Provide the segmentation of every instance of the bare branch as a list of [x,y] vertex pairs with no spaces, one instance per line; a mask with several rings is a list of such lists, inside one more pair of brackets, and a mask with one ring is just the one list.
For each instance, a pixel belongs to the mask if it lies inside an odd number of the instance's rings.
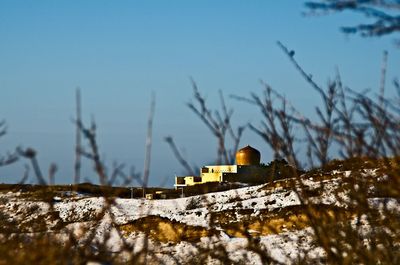
[[153,121],[155,109],[155,97],[154,92],[152,95],[150,109],[148,120],[147,132],[145,148],[145,160],[144,164],[143,183],[143,188],[145,194],[145,188],[147,188],[149,176],[150,168],[151,156],[152,136]]
[[18,147],[17,150],[19,154],[23,157],[28,159],[31,161],[34,172],[39,184],[42,185],[46,185],[46,181],[45,181],[41,172],[40,167],[36,158],[37,153],[35,152],[37,151],[32,148],[29,148],[25,149],[25,150],[20,147]]
[[4,136],[6,133],[7,129],[6,124],[4,120],[0,121],[0,137]]
[[78,151],[82,154],[82,155],[93,161],[94,165],[95,172],[97,173],[99,177],[99,181],[101,185],[106,185],[108,184],[107,177],[103,163],[101,161],[100,157],[97,143],[96,138],[96,125],[94,120],[92,117],[91,128],[89,129],[84,127],[83,123],[80,121],[75,121],[77,125],[84,137],[88,140],[91,151],[91,153],[84,152],[82,149]]
[[173,139],[173,137],[169,136],[168,136],[163,139],[169,144],[169,145],[172,150],[175,157],[178,161],[184,168],[187,172],[187,174],[191,175],[195,175],[194,171],[189,164],[186,159],[183,158],[176,145]]
[[312,80],[312,76],[311,74],[307,74],[303,69],[297,62],[294,58],[295,52],[292,50],[290,50],[284,45],[279,41],[277,41],[277,44],[288,57],[289,59],[295,67],[309,84],[323,97],[325,97],[325,95],[324,91],[316,82]]
[[77,120],[76,125],[75,154],[74,176],[74,183],[76,184],[80,182],[81,166],[81,149],[82,151],[81,142],[81,131],[78,125],[82,123],[81,114],[81,97],[80,88],[76,88],[76,122]]
[[28,165],[26,164],[25,163],[25,168],[24,173],[21,179],[18,183],[19,184],[25,184],[29,177],[29,173],[30,169]]
[[[192,103],[188,103],[187,105],[200,119],[212,133],[216,138],[218,143],[217,158],[216,164],[221,164],[223,163],[228,164],[233,164],[235,159],[235,154],[239,146],[240,140],[243,132],[246,126],[239,126],[236,132],[232,129],[231,119],[233,114],[233,110],[227,108],[224,97],[222,91],[219,91],[219,93],[222,111],[211,111],[206,104],[206,99],[200,93],[198,89],[197,85],[193,79],[191,79],[195,102],[197,102],[198,106]],[[233,141],[233,149],[228,150],[226,147],[226,142],[227,132]]]
[[54,185],[55,183],[55,175],[58,169],[57,165],[55,163],[51,163],[49,167],[48,180],[49,178],[49,185]]
[[9,165],[18,161],[19,159],[18,153],[16,152],[12,153],[8,153],[5,157],[0,157],[0,167],[3,166]]
[[[0,167],[4,166],[9,165],[16,162],[19,159],[17,150],[16,152],[11,153],[7,153],[7,155],[3,157],[1,155],[0,158]],[[4,121],[0,121],[0,137],[4,136],[7,132],[6,122],[3,120]]]
[[119,164],[115,162],[113,164],[113,170],[111,174],[111,176],[108,182],[108,185],[112,186],[116,181],[118,177],[123,177],[121,178],[126,179],[126,177],[124,173],[123,174],[123,170],[125,166],[123,163]]
[[381,72],[380,89],[380,93],[379,98],[381,107],[383,107],[384,102],[385,88],[386,75],[387,67],[388,53],[389,52],[385,51],[383,53],[382,65]]
[[369,23],[363,23],[353,26],[340,27],[342,31],[347,34],[351,34],[360,33],[361,36],[366,37],[373,36],[377,37],[394,33],[400,31],[400,16],[395,14],[400,9],[400,5],[399,1],[383,0],[378,1],[374,0],[322,0],[318,2],[314,1],[305,3],[305,6],[313,13],[332,11],[335,12],[341,12],[347,10],[363,14],[365,17],[374,19],[376,21]]

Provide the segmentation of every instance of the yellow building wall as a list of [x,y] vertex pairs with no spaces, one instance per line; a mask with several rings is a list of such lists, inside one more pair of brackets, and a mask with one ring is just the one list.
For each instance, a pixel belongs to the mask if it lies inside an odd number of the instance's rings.
[[267,170],[265,167],[255,166],[221,165],[216,166],[207,166],[202,169],[208,168],[208,173],[204,172],[205,173],[200,172],[200,177],[194,176],[176,177],[175,182],[176,186],[192,186],[212,182],[239,182],[257,184],[264,183],[269,180],[267,174]]
[[195,179],[199,177],[190,176],[186,176],[188,177],[185,177],[185,184],[189,186],[191,186],[202,183],[203,182],[195,181]]
[[215,182],[219,182],[221,181],[222,173],[218,172],[216,173],[203,173],[201,174],[202,182],[200,183]]
[[236,173],[237,171],[237,165],[217,165],[213,166],[204,166],[209,169],[209,173],[221,173],[219,172],[228,173]]

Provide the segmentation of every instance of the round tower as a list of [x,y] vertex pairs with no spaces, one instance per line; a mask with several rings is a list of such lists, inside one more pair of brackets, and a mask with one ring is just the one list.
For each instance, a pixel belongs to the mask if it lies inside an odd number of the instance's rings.
[[237,151],[236,156],[236,164],[239,165],[259,165],[260,163],[260,156],[261,158],[260,152],[256,149],[248,145],[247,146]]

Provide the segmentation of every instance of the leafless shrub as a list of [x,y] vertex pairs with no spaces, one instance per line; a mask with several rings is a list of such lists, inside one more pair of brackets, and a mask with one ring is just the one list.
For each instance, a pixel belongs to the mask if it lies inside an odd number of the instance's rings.
[[[331,264],[391,264],[398,263],[400,259],[399,234],[400,230],[399,213],[390,206],[391,198],[397,203],[400,197],[399,184],[399,150],[400,146],[399,131],[399,98],[385,98],[385,88],[387,53],[384,51],[379,95],[371,98],[366,91],[360,93],[343,86],[339,70],[333,80],[328,82],[326,90],[317,84],[295,60],[293,52],[278,42],[280,47],[304,78],[322,99],[322,107],[316,107],[317,122],[304,116],[284,97],[265,83],[262,96],[253,93],[250,98],[234,96],[238,99],[254,105],[259,108],[263,118],[260,129],[251,124],[250,129],[262,137],[269,145],[277,158],[282,157],[298,167],[303,166],[313,169],[303,175],[293,172],[296,177],[287,181],[287,187],[296,191],[302,207],[301,213],[305,215],[306,226],[312,229],[313,247],[322,249],[325,256],[318,258],[311,255],[308,250],[301,250],[298,259],[299,264],[319,262]],[[338,207],[332,207],[321,202],[317,202],[315,197],[323,190],[327,189],[325,181],[332,177],[335,171],[340,172],[339,187],[331,192],[330,196]],[[242,231],[250,244],[245,250],[257,253],[264,263],[279,263],[270,257],[268,250],[258,243],[254,236],[246,232],[251,228],[245,224]],[[205,106],[205,101],[195,85],[195,94],[202,108],[192,109],[213,132],[212,123],[207,123],[207,116],[211,113]],[[313,192],[306,183],[307,178],[320,179],[318,193]],[[297,154],[296,149],[307,150],[308,163]],[[204,255],[203,262],[210,256],[208,248],[200,251]],[[341,157],[343,160],[334,166],[331,157]],[[292,132],[294,126],[304,129],[302,134]],[[211,225],[217,225],[216,216],[211,214]],[[394,85],[399,95],[400,87],[396,79]],[[272,231],[280,232],[268,224],[263,224]]]
[[[140,252],[134,252],[133,248],[137,242],[127,243],[124,237],[119,229],[111,210],[115,203],[115,197],[106,195],[109,191],[108,187],[118,182],[129,186],[134,180],[142,183],[143,193],[147,185],[149,175],[150,157],[150,145],[146,144],[147,160],[145,164],[145,171],[148,177],[143,177],[132,168],[128,174],[124,172],[124,164],[114,163],[112,171],[110,175],[100,156],[99,147],[96,137],[96,125],[93,118],[90,127],[85,126],[79,114],[75,124],[78,130],[77,134],[82,134],[88,145],[85,149],[79,139],[76,144],[76,154],[74,182],[79,181],[80,171],[80,156],[87,158],[93,163],[95,172],[101,185],[98,189],[103,190],[104,206],[101,211],[90,215],[86,221],[91,224],[80,227],[81,231],[77,234],[75,228],[64,227],[54,207],[55,201],[57,187],[48,186],[49,191],[44,195],[38,198],[48,205],[49,213],[55,213],[55,218],[63,229],[59,231],[59,236],[48,233],[52,228],[46,226],[44,221],[43,233],[30,235],[26,234],[17,227],[12,231],[3,230],[0,239],[0,257],[0,265],[4,262],[15,264],[41,264],[57,262],[61,264],[85,264],[90,261],[96,261],[107,262],[111,264],[126,264],[126,262],[136,264],[146,264],[146,260],[151,261],[157,260],[155,256],[147,247],[147,236]],[[32,148],[18,148],[18,154],[30,160],[39,184],[47,185],[37,160],[37,152]],[[114,254],[108,250],[112,232],[116,234],[121,243],[120,251],[127,254],[122,259],[120,254]],[[109,218],[111,230],[106,230],[100,238],[97,234],[98,230],[107,218]],[[56,164],[51,164],[48,171],[49,184],[54,184],[54,176],[57,170]],[[152,118],[154,111],[154,99],[149,120],[149,132],[146,142],[151,144],[151,136]],[[21,183],[25,182],[28,176],[29,168],[27,167]],[[17,255],[14,252],[15,248],[22,252]],[[79,103],[80,97],[76,96]],[[37,208],[32,214],[38,210]]]
[[[217,139],[218,145],[217,157],[216,164],[233,164],[235,159],[235,155],[239,145],[241,137],[246,126],[239,126],[235,131],[232,126],[231,122],[231,118],[233,114],[233,109],[227,109],[222,91],[219,91],[220,100],[222,111],[214,111],[207,106],[206,99],[200,92],[194,80],[192,78],[193,95],[195,103],[191,102],[186,105],[200,118],[200,119]],[[232,149],[227,149],[226,143],[227,133],[233,141]]]
[[76,121],[78,127],[85,138],[88,141],[89,145],[90,151],[87,151],[82,148],[79,150],[81,155],[82,155],[92,161],[94,165],[94,170],[97,174],[99,178],[99,183],[102,185],[107,185],[108,183],[108,177],[107,177],[105,168],[102,161],[101,161],[99,153],[99,150],[96,138],[96,125],[93,118],[92,117],[91,127],[89,128],[84,127],[84,126],[81,121]]
[[[326,255],[323,261],[330,264],[378,264],[390,264],[398,262],[400,255],[398,244],[400,225],[398,212],[388,211],[387,198],[382,201],[379,210],[371,202],[378,199],[370,192],[378,186],[381,192],[380,196],[399,198],[399,168],[398,160],[400,143],[399,138],[399,118],[398,99],[386,99],[384,94],[387,54],[384,54],[380,93],[375,99],[364,93],[358,93],[351,89],[343,90],[339,73],[333,82],[329,82],[326,91],[313,81],[312,76],[306,73],[294,58],[294,53],[278,42],[279,47],[283,50],[295,67],[315,91],[321,96],[323,109],[315,108],[321,123],[314,122],[303,116],[278,93],[267,85],[262,98],[252,94],[251,98],[235,97],[260,108],[264,118],[261,130],[251,125],[251,129],[261,136],[270,146],[275,154],[280,154],[290,161],[300,161],[297,154],[286,147],[293,146],[294,135],[284,137],[292,121],[302,129],[306,137],[304,148],[308,149],[309,167],[319,166],[323,168],[330,163],[329,151],[331,146],[339,147],[338,154],[343,156],[345,163],[350,163],[354,166],[356,162],[355,158],[359,159],[361,164],[358,170],[354,169],[342,180],[343,189],[338,189],[332,194],[337,204],[344,206],[345,212],[319,213],[319,206],[307,192],[303,179],[307,177],[308,173],[297,178],[299,187],[297,193],[313,232],[315,245],[322,248]],[[387,175],[390,181],[386,182],[379,181],[376,175],[362,172],[367,162],[382,175]],[[290,105],[290,112],[285,112],[285,108],[275,105],[271,95],[275,95],[283,106]],[[312,258],[305,253],[303,262],[313,262]],[[305,142],[297,140],[298,146]],[[314,164],[315,157],[319,164]],[[322,180],[320,186],[325,187]],[[340,171],[345,169],[335,168]]]
[[[258,222],[260,229],[277,235],[283,232],[281,225],[274,225],[274,221],[299,222],[299,229],[308,228],[312,231],[312,248],[319,248],[324,252],[322,257],[311,256],[309,249],[299,249],[297,263],[302,264],[318,263],[337,264],[396,264],[400,262],[400,215],[393,207],[400,197],[399,158],[400,139],[399,130],[399,98],[386,98],[384,85],[386,70],[382,70],[381,86],[377,97],[371,97],[367,94],[344,88],[339,74],[323,88],[296,62],[294,53],[278,42],[280,48],[311,87],[322,98],[322,106],[316,107],[317,121],[307,118],[277,91],[264,83],[261,96],[253,92],[249,97],[235,97],[257,107],[261,114],[261,126],[249,125],[250,129],[266,141],[276,158],[283,158],[295,166],[290,179],[268,184],[262,188],[273,190],[278,188],[287,194],[296,193],[300,203],[288,209],[279,209],[275,212],[267,210],[258,216],[251,208],[244,209],[240,198],[229,198],[233,203],[245,213],[243,220],[235,220],[237,212],[218,211],[218,202],[208,201],[201,197],[194,197],[187,202],[186,210],[191,211],[204,207],[208,209],[207,214],[212,241],[208,244],[188,243],[194,250],[182,261],[172,253],[168,253],[175,264],[188,263],[242,264],[250,262],[246,254],[251,253],[257,256],[262,264],[280,264],[272,256],[269,250],[260,242],[262,237],[252,232],[254,222]],[[135,264],[162,263],[156,249],[150,249],[149,229],[144,231],[146,235],[142,240],[127,242],[112,213],[112,206],[117,204],[113,196],[105,196],[104,208],[90,216],[92,223],[84,228],[79,236],[66,228],[67,239],[61,242],[49,232],[30,237],[22,232],[9,239],[0,238],[0,255],[14,264],[52,262],[57,258],[62,263],[85,263],[95,261],[113,264],[131,263]],[[93,120],[89,128],[78,117],[75,124],[89,145],[86,149],[77,141],[77,152],[92,161],[101,185],[112,185],[118,181],[129,183],[134,180],[140,181],[144,193],[148,183],[154,106],[153,99],[149,116],[146,144],[146,158],[143,178],[132,170],[129,174],[124,173],[125,164],[114,163],[110,175],[99,154],[99,148],[96,138],[96,126]],[[217,162],[232,164],[244,127],[239,127],[236,133],[232,128],[232,110],[228,110],[220,93],[222,112],[212,111],[193,81],[194,98],[195,102],[187,104],[217,139]],[[233,234],[237,233],[246,240],[243,257],[234,259],[218,233],[229,230]],[[96,235],[96,231],[102,224],[105,218],[111,218],[110,226],[122,242],[120,253],[111,252],[107,245],[111,237],[111,229],[106,231],[100,239]],[[18,154],[29,159],[39,181],[45,183],[36,159],[36,151],[30,148],[20,149]],[[172,137],[166,137],[167,142],[183,167],[190,172],[191,168],[179,152]],[[233,149],[227,149],[227,135],[233,138]],[[307,151],[308,161],[298,154],[298,149]],[[55,172],[55,168],[50,168],[49,177],[51,184]],[[304,173],[297,170],[301,165],[311,169]],[[188,228],[180,228],[180,234],[186,234]],[[140,251],[134,251],[136,243],[142,246]],[[341,155],[344,160],[330,160]],[[382,69],[386,69],[386,53]],[[399,84],[395,81],[395,88],[400,91]],[[52,211],[54,202],[48,202]],[[76,166],[75,181],[79,173]],[[1,219],[9,220],[5,214]],[[38,249],[46,249],[46,251],[34,251]],[[297,128],[303,129],[300,135]],[[312,179],[315,187],[309,184]],[[121,253],[127,254],[121,259]]]
[[[250,129],[260,136],[271,148],[274,154],[274,159],[286,158],[288,162],[297,167],[300,167],[299,162],[296,158],[295,149],[295,139],[296,139],[292,130],[293,124],[292,114],[288,114],[294,110],[292,109],[288,110],[287,103],[284,97],[283,97],[275,91],[267,84],[263,83],[264,89],[262,96],[252,93],[250,98],[236,96],[232,96],[237,99],[254,105],[259,108],[260,112],[262,113],[263,121],[261,121],[261,128],[258,128],[251,124],[249,124]],[[273,95],[277,96],[281,104],[279,108],[275,108]]]

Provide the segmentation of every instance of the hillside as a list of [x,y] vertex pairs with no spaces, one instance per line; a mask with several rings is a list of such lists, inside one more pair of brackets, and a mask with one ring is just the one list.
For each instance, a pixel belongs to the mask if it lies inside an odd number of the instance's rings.
[[[279,263],[327,262],[335,253],[344,260],[350,255],[356,255],[359,251],[371,249],[376,242],[388,247],[378,240],[385,238],[393,248],[385,251],[377,249],[377,253],[391,255],[390,259],[394,262],[399,259],[400,233],[399,217],[400,211],[400,197],[390,189],[386,189],[393,180],[391,174],[382,172],[382,168],[361,167],[348,170],[341,164],[329,169],[308,172],[298,178],[279,180],[267,184],[177,199],[158,200],[107,198],[85,194],[61,192],[50,199],[43,199],[34,192],[3,190],[0,195],[0,216],[2,240],[0,264],[42,262],[53,255],[62,260],[67,257],[74,263],[81,261],[109,261],[114,264],[128,261],[172,264],[193,263],[244,263],[250,264]],[[32,251],[36,243],[43,247]],[[329,242],[334,234],[334,242]]]

